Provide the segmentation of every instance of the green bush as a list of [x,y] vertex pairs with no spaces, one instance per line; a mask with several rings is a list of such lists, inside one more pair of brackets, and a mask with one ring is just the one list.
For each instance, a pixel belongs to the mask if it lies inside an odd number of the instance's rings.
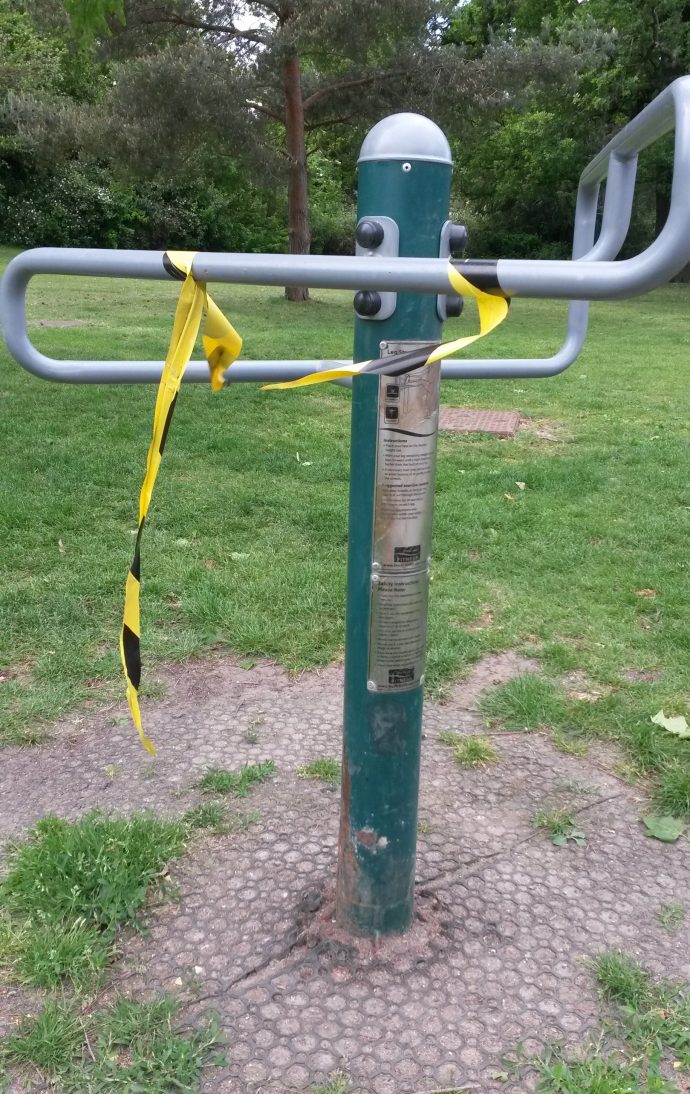
[[78,165],[71,164],[53,173],[37,172],[27,179],[24,189],[8,197],[0,215],[0,236],[6,243],[24,246],[50,245],[59,246],[116,246],[123,212],[119,197],[113,190],[107,175],[97,169],[85,170]]
[[238,173],[229,173],[223,187],[200,180],[183,185],[156,180],[137,183],[116,182],[104,169],[72,162],[52,172],[36,170],[28,174],[22,189],[7,196],[0,206],[0,239],[7,244],[27,247],[48,245],[59,246],[165,248],[279,252],[285,249],[287,240],[284,211],[271,193],[252,188]]
[[546,240],[534,233],[506,230],[498,226],[494,228],[481,224],[474,224],[470,221],[467,225],[469,237],[467,256],[479,258],[494,258],[561,259],[570,257],[571,248],[569,244]]
[[310,159],[309,206],[311,219],[312,253],[339,254],[354,254],[354,234],[356,215],[354,208],[344,195],[341,181],[338,175],[339,163],[328,158],[316,151]]

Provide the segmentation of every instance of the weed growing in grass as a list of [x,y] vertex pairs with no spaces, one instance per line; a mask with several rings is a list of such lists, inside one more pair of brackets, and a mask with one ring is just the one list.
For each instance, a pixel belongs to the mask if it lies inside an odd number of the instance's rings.
[[243,832],[247,830],[258,821],[260,814],[256,810],[228,813],[226,806],[221,802],[205,802],[190,809],[183,814],[182,820],[190,831],[209,831],[215,834],[234,834]]
[[660,814],[686,818],[690,818],[690,770],[682,766],[677,760],[662,772],[659,784],[655,794],[655,803]]
[[339,783],[341,775],[341,766],[340,762],[334,759],[324,757],[315,760],[301,767],[296,770],[296,775],[301,778],[306,779],[316,779],[331,783]]
[[[505,1061],[510,1070],[502,1074],[504,1078],[526,1071],[538,1072],[537,1094],[679,1094],[678,1086],[663,1076],[661,1066],[665,1051],[672,1051],[676,1067],[684,1068],[690,1064],[690,998],[687,986],[673,985],[666,981],[655,982],[649,973],[630,957],[618,950],[600,954],[592,965],[601,995],[615,1007],[615,1020],[607,1025],[596,1043],[586,1046],[572,1059],[567,1058],[559,1047],[548,1048],[539,1056],[527,1057],[522,1046],[518,1044],[514,1057]],[[609,1036],[616,1049],[609,1049]]]
[[183,1035],[173,1027],[180,1006],[176,1001],[165,999],[145,1003],[121,998],[105,1011],[81,1018],[69,1004],[50,1001],[36,1018],[26,1019],[15,1033],[5,1040],[1,1050],[6,1063],[33,1068],[49,1082],[57,1083],[62,1094],[99,1094],[116,1089],[129,1092],[145,1091],[149,1094],[167,1094],[171,1091],[188,1092],[196,1090],[203,1066],[222,1064],[223,1059],[218,1050],[222,1040],[217,1022],[212,1020],[203,1028]]
[[2,1055],[8,1062],[23,1065],[29,1065],[48,1078],[53,1079],[63,1074],[72,1064],[83,1042],[83,1029],[76,1013],[69,1004],[50,999],[36,1018],[26,1018],[16,1031],[5,1039],[0,1048]]
[[690,986],[675,984],[667,980],[654,981],[650,973],[629,956],[618,951],[601,954],[594,963],[596,979],[604,998],[616,1005],[623,1035],[633,1051],[642,1058],[658,1060],[666,1049],[672,1051],[681,1067],[690,1067]]
[[190,831],[209,830],[218,834],[226,831],[226,808],[223,802],[204,802],[186,811],[183,815],[183,821]]
[[595,977],[600,990],[606,1000],[634,1009],[649,998],[651,979],[648,973],[630,957],[621,951],[609,951],[600,955],[594,962]]
[[259,727],[265,723],[265,716],[260,712],[250,721],[245,732],[245,741],[248,743],[253,744],[257,743],[259,736]]
[[661,905],[656,914],[657,921],[661,927],[667,930],[674,930],[685,921],[687,914],[686,908],[681,904],[677,902],[670,902]]
[[638,1063],[622,1061],[612,1055],[605,1056],[593,1055],[588,1059],[572,1062],[556,1052],[535,1058],[530,1065],[539,1072],[537,1094],[679,1094],[677,1086],[664,1079],[655,1065],[647,1069]]
[[552,742],[555,748],[560,752],[566,755],[570,755],[580,757],[587,755],[589,745],[578,733],[561,728],[556,730],[552,734]]
[[252,787],[270,778],[275,773],[275,765],[272,759],[258,764],[245,764],[238,773],[221,768],[209,768],[195,785],[203,791],[207,792],[246,798]]
[[585,834],[578,828],[575,820],[567,810],[562,808],[555,808],[550,810],[540,810],[534,813],[531,819],[531,823],[534,828],[545,830],[550,835],[552,843],[559,847],[564,847],[571,841],[581,848],[585,842]]
[[490,724],[512,729],[534,730],[542,728],[551,730],[555,746],[565,753],[583,755],[591,738],[608,738],[617,741],[628,753],[627,777],[656,776],[658,780],[654,798],[659,814],[690,818],[690,763],[681,750],[688,742],[681,742],[651,722],[646,710],[642,716],[638,706],[632,706],[631,695],[612,693],[595,703],[567,698],[554,682],[535,675],[525,675],[491,691],[481,700],[481,709]]
[[559,792],[577,797],[589,797],[597,793],[597,787],[591,784],[576,778],[564,778],[559,783],[557,788]]
[[478,767],[497,762],[499,757],[496,749],[490,739],[485,736],[471,735],[467,736],[450,731],[442,731],[438,737],[439,741],[450,748],[454,759],[462,767]]
[[72,824],[51,815],[38,822],[25,842],[9,847],[7,875],[0,884],[0,956],[23,981],[45,987],[58,985],[65,976],[80,990],[95,982],[111,955],[116,930],[124,923],[135,923],[149,889],[162,887],[164,866],[183,851],[187,830],[184,821],[162,820],[146,813],[118,820],[93,811]]
[[536,730],[562,724],[566,701],[562,693],[553,682],[535,674],[526,674],[517,677],[504,685],[495,688],[482,698],[479,709],[491,723],[499,723],[509,730]]

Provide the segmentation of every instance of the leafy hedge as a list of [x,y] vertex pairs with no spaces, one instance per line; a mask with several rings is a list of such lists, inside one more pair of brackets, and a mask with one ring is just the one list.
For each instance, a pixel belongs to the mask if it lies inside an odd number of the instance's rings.
[[201,181],[182,186],[159,180],[131,183],[118,182],[102,169],[72,162],[51,172],[33,172],[26,179],[22,188],[10,193],[0,191],[0,239],[5,243],[25,247],[47,245],[61,246],[163,248],[280,252],[286,249],[285,215],[272,194],[255,189],[238,178],[232,178],[227,189]]

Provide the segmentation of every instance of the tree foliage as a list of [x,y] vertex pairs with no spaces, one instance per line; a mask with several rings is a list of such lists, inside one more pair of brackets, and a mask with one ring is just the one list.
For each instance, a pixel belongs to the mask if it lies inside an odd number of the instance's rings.
[[124,24],[125,16],[123,0],[65,0],[65,8],[76,36],[83,40],[88,40],[101,33],[107,33],[111,20]]
[[[84,213],[83,239],[117,242],[176,239],[190,246],[232,247],[348,250],[353,240],[354,160],[366,127],[387,113],[407,109],[427,113],[445,127],[456,150],[456,206],[469,221],[474,254],[560,254],[568,251],[577,182],[582,167],[604,141],[690,64],[690,0],[174,0],[0,0],[0,235],[20,242],[79,238],[79,212]],[[663,147],[642,155],[643,211],[636,220],[640,237],[664,220],[669,194],[669,152]]]
[[[506,243],[513,242],[530,254],[541,240],[556,253],[567,253],[579,174],[584,166],[612,135],[690,65],[690,4],[678,0],[469,0],[452,18],[447,36],[476,56],[484,56],[501,40],[522,51],[536,34],[542,42],[556,42],[580,56],[576,80],[545,91],[534,86],[527,88],[524,102],[508,105],[488,132],[466,146],[460,181],[470,213],[479,227],[473,238],[495,253],[506,253]],[[638,244],[660,228],[667,212],[670,187],[670,146],[667,142],[642,154],[640,170],[641,199],[638,203],[631,241]]]
[[59,91],[62,77],[61,59],[61,48],[55,43],[42,37],[28,14],[17,9],[11,0],[0,0],[0,89],[5,89],[7,95],[16,95],[26,92]]

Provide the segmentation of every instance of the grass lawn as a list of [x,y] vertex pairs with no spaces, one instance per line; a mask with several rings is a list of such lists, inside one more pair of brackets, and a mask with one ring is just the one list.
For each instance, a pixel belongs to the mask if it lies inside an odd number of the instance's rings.
[[[600,735],[620,739],[636,769],[663,772],[667,812],[690,812],[690,745],[648,722],[653,713],[687,714],[690,701],[688,539],[690,525],[688,348],[690,289],[675,284],[637,301],[594,306],[588,346],[581,359],[558,379],[446,383],[443,400],[454,405],[519,409],[549,436],[525,430],[513,441],[445,435],[440,442],[428,672],[429,686],[437,691],[487,650],[518,649],[541,657],[546,681],[498,696],[497,724],[551,725],[566,748]],[[147,524],[143,552],[143,651],[146,661],[180,659],[214,646],[275,659],[293,669],[327,663],[342,654],[350,392],[331,387],[264,394],[251,385],[236,385],[217,395],[197,384],[182,392]],[[0,434],[2,438],[0,632],[0,740],[32,740],[46,721],[84,700],[104,701],[120,690],[117,639],[155,393],[152,387],[75,387],[43,383],[16,367],[0,350]],[[164,357],[178,286],[166,283],[50,278],[34,281],[29,314],[38,347],[58,357]],[[276,289],[216,286],[212,293],[244,336],[246,357],[349,356],[352,332],[351,293],[318,294],[309,306],[288,305]],[[565,307],[555,303],[517,300],[502,328],[479,346],[485,355],[549,354],[561,343]],[[83,319],[83,328],[40,327],[45,319]],[[473,316],[449,324],[448,334],[475,328]],[[570,695],[560,678],[576,673]]]

